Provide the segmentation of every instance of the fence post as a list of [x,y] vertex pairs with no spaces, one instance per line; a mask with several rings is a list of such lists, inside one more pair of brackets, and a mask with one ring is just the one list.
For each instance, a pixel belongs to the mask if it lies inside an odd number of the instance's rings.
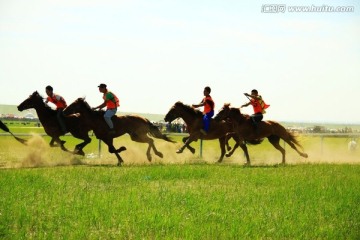
[[204,140],[200,139],[200,158],[202,158],[202,153],[203,145],[203,141]]
[[98,155],[100,159],[101,157],[101,141],[99,138],[98,145]]

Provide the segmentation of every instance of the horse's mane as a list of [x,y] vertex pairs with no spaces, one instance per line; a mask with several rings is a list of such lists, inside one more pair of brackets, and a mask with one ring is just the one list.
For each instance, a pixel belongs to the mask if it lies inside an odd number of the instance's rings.
[[175,103],[175,106],[182,106],[186,112],[191,113],[189,114],[197,115],[202,117],[203,115],[203,113],[199,110],[194,108],[189,105],[185,104],[180,101],[179,101]]
[[38,91],[36,91],[30,96],[33,96],[41,100],[41,101],[44,105],[47,110],[54,111],[54,112],[57,111],[53,109],[47,104],[43,101],[44,97],[41,96],[43,95],[40,95]]
[[89,104],[85,99],[86,98],[79,98],[75,101],[78,102],[82,102],[86,108],[86,110],[87,110],[92,114],[97,116],[101,116],[101,117],[103,116],[105,111],[103,110],[98,110],[100,111],[93,110]]

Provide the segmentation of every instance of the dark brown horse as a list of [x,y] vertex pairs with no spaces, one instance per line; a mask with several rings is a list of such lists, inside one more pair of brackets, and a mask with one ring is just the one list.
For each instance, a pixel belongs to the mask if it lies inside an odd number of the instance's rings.
[[239,108],[230,108],[230,104],[225,104],[215,117],[215,119],[220,120],[224,120],[228,119],[232,123],[233,127],[232,131],[236,133],[237,137],[236,144],[231,152],[226,156],[231,156],[237,147],[240,146],[243,150],[245,154],[246,158],[246,164],[250,164],[250,160],[246,144],[246,142],[256,139],[262,139],[267,137],[269,141],[275,148],[281,152],[282,156],[282,163],[285,164],[285,149],[278,144],[281,138],[294,149],[301,156],[307,158],[308,155],[298,150],[296,146],[302,147],[296,139],[294,135],[288,131],[281,125],[274,121],[263,121],[259,122],[256,130],[250,118],[246,115],[242,115]]
[[[210,140],[219,139],[221,154],[218,162],[222,162],[223,158],[225,154],[225,145],[227,145],[229,151],[231,149],[228,145],[226,139],[226,134],[232,131],[232,125],[225,121],[218,121],[211,119],[209,132],[205,135],[200,132],[203,127],[203,123],[202,121],[203,117],[203,113],[200,111],[195,109],[188,105],[186,105],[179,101],[174,104],[166,115],[164,120],[170,123],[174,120],[178,118],[182,118],[186,124],[190,136],[183,138],[184,145],[176,152],[181,154],[186,147],[193,153],[195,153],[195,149],[189,145],[190,143],[199,139]],[[252,144],[257,144],[257,141],[252,141]]]
[[[36,111],[40,121],[43,126],[46,133],[48,135],[52,138],[50,142],[50,147],[60,146],[63,151],[71,152],[64,147],[65,141],[60,140],[60,136],[63,135],[56,116],[56,111],[52,109],[46,104],[43,102],[43,97],[36,91],[32,94],[17,107],[20,112],[27,109],[34,108]],[[76,145],[75,149],[73,153],[81,155],[85,155],[82,149],[89,143],[91,142],[91,138],[87,135],[90,130],[88,127],[81,124],[81,116],[68,116],[63,118],[67,129],[75,138],[84,140],[84,142]]]
[[112,120],[114,124],[114,128],[116,133],[115,135],[109,135],[109,128],[104,119],[104,111],[96,111],[92,110],[88,103],[83,98],[79,98],[72,103],[64,110],[64,114],[78,113],[86,119],[83,124],[92,129],[97,138],[105,142],[108,146],[109,152],[116,154],[120,166],[123,161],[118,153],[126,149],[124,146],[116,150],[113,144],[113,138],[121,136],[127,133],[131,136],[131,140],[142,143],[148,143],[148,148],[146,154],[149,161],[152,159],[150,152],[151,148],[156,155],[162,158],[163,154],[157,150],[154,144],[154,140],[150,136],[170,142],[174,142],[165,135],[161,133],[159,129],[147,119],[136,115],[114,116]]

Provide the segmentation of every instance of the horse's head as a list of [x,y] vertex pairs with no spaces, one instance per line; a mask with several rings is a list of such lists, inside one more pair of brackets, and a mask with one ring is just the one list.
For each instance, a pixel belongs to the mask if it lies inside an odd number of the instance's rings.
[[238,122],[244,120],[245,118],[245,116],[240,112],[240,108],[230,108],[229,111],[228,118],[232,120],[234,120]]
[[43,97],[36,91],[32,94],[17,107],[19,111],[21,111],[32,108],[35,108],[40,105],[40,104],[45,105],[43,101]]
[[226,103],[220,110],[217,114],[214,119],[218,121],[224,120],[237,121],[239,122],[245,118],[244,115],[242,115],[239,108],[230,107],[230,103]]
[[230,103],[225,103],[223,107],[222,107],[214,118],[216,121],[227,120],[225,119],[229,118],[230,107]]
[[170,123],[176,119],[180,117],[181,117],[178,110],[182,105],[185,105],[181,102],[179,101],[175,103],[170,109],[166,115],[164,119],[165,121]]
[[90,111],[91,109],[91,108],[87,102],[86,103],[85,98],[79,98],[65,108],[63,112],[65,114],[63,115],[68,115],[77,113],[81,113],[85,111]]

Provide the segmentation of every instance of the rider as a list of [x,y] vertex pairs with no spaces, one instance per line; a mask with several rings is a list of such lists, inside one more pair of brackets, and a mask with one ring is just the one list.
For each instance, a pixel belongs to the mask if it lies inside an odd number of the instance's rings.
[[46,93],[48,97],[47,98],[45,102],[46,103],[50,102],[56,105],[57,116],[56,116],[62,132],[64,135],[67,131],[66,126],[64,122],[64,117],[63,113],[64,107],[65,109],[67,105],[65,99],[61,96],[57,94],[53,93],[53,90],[52,86],[48,85],[46,88]]
[[257,123],[261,121],[263,118],[263,114],[267,113],[266,112],[265,109],[266,109],[271,105],[267,105],[262,98],[262,96],[260,95],[258,95],[258,91],[255,89],[254,88],[251,92],[251,94],[245,93],[244,94],[245,96],[250,97],[250,101],[247,103],[241,106],[241,108],[246,106],[251,105],[253,106],[254,114],[250,116],[250,117],[255,128],[256,130],[257,128]]
[[92,108],[93,110],[100,109],[104,108],[106,106],[107,108],[104,115],[104,118],[110,129],[108,134],[115,134],[114,126],[112,121],[111,118],[115,115],[117,111],[117,107],[120,107],[119,100],[116,95],[107,89],[107,85],[103,83],[102,83],[97,87],[99,88],[99,92],[103,93],[103,96],[104,102],[98,106],[94,108]]
[[206,135],[209,130],[210,122],[210,121],[214,114],[214,110],[215,104],[210,95],[211,89],[210,87],[206,86],[204,89],[203,93],[205,97],[202,100],[199,104],[193,104],[192,107],[197,108],[203,106],[204,106],[203,115],[203,129],[200,130],[201,133],[205,135]]

